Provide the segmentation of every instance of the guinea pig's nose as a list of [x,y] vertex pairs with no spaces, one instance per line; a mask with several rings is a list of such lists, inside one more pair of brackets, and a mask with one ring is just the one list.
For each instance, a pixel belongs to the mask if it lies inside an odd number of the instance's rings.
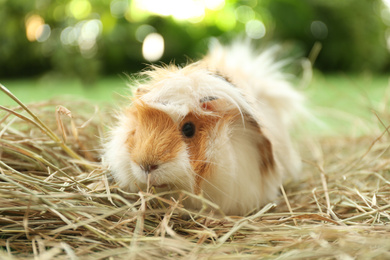
[[149,164],[145,163],[147,164],[140,164],[140,168],[148,174],[157,169],[158,167],[158,165],[154,164]]

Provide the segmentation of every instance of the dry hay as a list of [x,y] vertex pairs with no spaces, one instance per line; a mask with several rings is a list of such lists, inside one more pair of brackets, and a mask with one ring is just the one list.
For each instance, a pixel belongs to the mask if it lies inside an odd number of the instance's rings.
[[[389,116],[384,114],[379,117],[381,124],[371,135],[357,138],[335,137],[320,138],[316,141],[305,139],[300,143],[305,165],[301,179],[291,181],[284,186],[286,195],[281,195],[277,204],[269,204],[259,211],[247,217],[221,216],[216,208],[211,214],[212,204],[204,200],[205,211],[194,212],[181,207],[181,201],[166,200],[167,195],[142,192],[135,194],[136,200],[125,199],[130,195],[119,190],[109,182],[99,161],[99,149],[104,130],[103,121],[107,121],[107,116],[89,104],[69,102],[67,106],[71,111],[55,102],[33,104],[26,107],[19,101],[19,106],[11,108],[1,107],[0,124],[0,259],[207,259],[256,259],[260,258],[281,259],[390,259],[390,251],[390,145]],[[191,194],[183,194],[183,199]]]

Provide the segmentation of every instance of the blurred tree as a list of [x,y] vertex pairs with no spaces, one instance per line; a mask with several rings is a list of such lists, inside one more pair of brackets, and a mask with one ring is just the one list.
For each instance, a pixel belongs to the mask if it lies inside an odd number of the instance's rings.
[[[384,71],[390,63],[389,52],[386,46],[385,36],[386,26],[379,16],[385,8],[381,0],[342,0],[338,1],[312,0],[297,1],[291,0],[140,0],[113,0],[109,1],[97,0],[34,0],[30,1],[14,0],[0,0],[0,77],[23,77],[40,75],[47,73],[64,77],[78,77],[89,83],[101,75],[136,71],[151,61],[146,59],[145,52],[154,51],[157,59],[166,63],[174,59],[178,64],[187,62],[187,57],[198,58],[206,51],[208,39],[213,36],[227,40],[244,35],[257,40],[291,42],[307,55],[315,42],[321,42],[323,47],[316,63],[317,67],[325,71],[335,71],[339,70],[354,71],[370,70],[378,72]],[[145,48],[146,39],[155,39],[148,44],[150,49]],[[153,33],[160,37],[146,38]]]
[[308,52],[316,41],[322,42],[323,47],[316,63],[321,70],[328,71],[335,71],[339,70],[356,71],[368,70],[382,72],[389,63],[389,51],[386,47],[386,42],[385,35],[386,27],[381,18],[381,11],[384,7],[381,1],[367,0],[356,1],[348,0],[333,1],[319,0],[292,1],[286,0],[273,0],[268,2],[267,6],[274,18],[275,26],[275,36],[283,40],[295,40]]
[[1,26],[0,33],[0,77],[11,76],[22,77],[34,75],[50,68],[49,64],[46,59],[41,56],[40,46],[37,44],[30,44],[26,37],[24,26],[24,20],[28,12],[34,9],[34,2],[16,1],[2,1],[0,4],[0,22]]

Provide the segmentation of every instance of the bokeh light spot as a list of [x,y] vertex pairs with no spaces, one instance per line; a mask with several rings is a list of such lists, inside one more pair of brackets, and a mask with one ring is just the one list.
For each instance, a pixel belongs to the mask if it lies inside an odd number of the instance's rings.
[[78,33],[76,28],[69,26],[62,30],[60,37],[61,41],[64,45],[71,45],[75,44],[78,38]]
[[36,33],[36,38],[38,42],[42,42],[47,41],[51,34],[51,29],[49,25],[47,24],[45,24],[40,26]]
[[135,0],[130,2],[130,6],[127,10],[125,14],[125,19],[131,22],[141,22],[147,19],[149,15],[147,10],[141,8],[141,6],[137,0]]
[[69,8],[70,13],[77,19],[80,20],[86,18],[90,13],[92,9],[92,7],[89,1],[87,0],[72,0],[69,4],[68,8]]
[[61,33],[60,37],[62,44],[67,45],[78,46],[83,57],[88,58],[92,58],[96,54],[98,49],[97,42],[97,38],[101,35],[103,28],[102,22],[96,18],[91,20],[87,20],[81,21],[74,26],[75,27],[70,26],[65,28]]
[[225,4],[225,0],[206,0],[204,1],[206,8],[207,8],[211,10],[219,10],[223,8]]
[[128,8],[128,1],[124,0],[115,0],[110,3],[110,10],[112,15],[116,18],[120,18],[124,16]]
[[389,10],[390,8],[390,0],[383,0],[383,4],[384,3],[386,7],[388,7]]
[[182,1],[181,4],[184,5],[178,8],[174,8],[172,14],[175,19],[182,20],[188,20],[193,23],[196,23],[202,21],[205,15],[205,9],[204,5],[200,2],[196,1],[189,0],[185,1]]
[[[384,23],[388,26],[390,26],[390,5],[389,8],[383,8],[381,11],[381,16]],[[390,3],[390,0],[389,1]]]
[[26,36],[28,40],[32,42],[37,40],[37,38],[39,38],[43,32],[43,27],[42,27],[45,23],[43,18],[41,16],[37,15],[32,15],[27,18],[25,23],[26,29]]
[[162,16],[169,16],[171,13],[172,7],[173,9],[174,0],[168,0],[164,1],[158,0],[134,0],[135,3],[138,9],[146,10],[152,13],[161,15]]
[[96,55],[98,49],[97,44],[97,39],[100,34],[101,34],[102,30],[102,25],[101,21],[97,19],[81,22],[76,26],[80,27],[80,34],[78,39],[78,43],[80,50],[81,54],[86,58],[91,58]]
[[315,38],[322,40],[326,38],[328,34],[328,28],[324,22],[320,21],[313,21],[311,24],[310,28],[311,32]]
[[218,8],[224,5],[224,0],[198,1],[200,0],[143,0],[133,0],[131,7],[131,16],[129,17],[134,17],[134,21],[135,20],[142,18],[142,12],[146,12],[154,14],[161,16],[171,16],[178,20],[187,20],[193,23],[197,23],[203,20],[205,16],[205,10],[208,5],[211,8]]
[[142,50],[143,56],[147,61],[154,62],[159,60],[163,55],[165,46],[164,45],[164,40],[162,36],[160,34],[156,33],[149,33],[151,34],[147,35],[143,42]]
[[265,36],[266,32],[266,30],[265,26],[262,21],[256,20],[250,20],[252,21],[248,21],[245,26],[246,33],[248,36],[249,37],[253,39],[259,39]]
[[249,21],[254,19],[255,17],[255,13],[251,7],[250,6],[242,5],[238,7],[237,7],[235,11],[235,13],[237,20],[243,23],[247,23]]
[[86,21],[82,26],[81,31],[81,38],[85,40],[96,40],[97,36],[98,37],[102,30],[102,25],[101,21],[97,19],[93,19],[93,20]]

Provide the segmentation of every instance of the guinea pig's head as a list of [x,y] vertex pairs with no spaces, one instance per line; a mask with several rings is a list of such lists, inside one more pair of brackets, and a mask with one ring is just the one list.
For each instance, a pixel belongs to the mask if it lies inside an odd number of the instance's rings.
[[127,111],[126,115],[132,123],[127,127],[129,127],[125,144],[128,154],[128,160],[131,170],[131,174],[140,187],[150,184],[158,188],[170,188],[185,189],[197,193],[200,191],[201,182],[210,178],[212,167],[211,157],[212,149],[212,144],[221,134],[220,130],[230,122],[225,122],[238,116],[237,114],[223,115],[223,118],[220,113],[210,111],[216,108],[217,102],[209,98],[209,101],[199,101],[199,105],[204,109],[205,113],[190,111],[183,117],[172,116],[167,112],[139,100],[133,103],[133,106]]

